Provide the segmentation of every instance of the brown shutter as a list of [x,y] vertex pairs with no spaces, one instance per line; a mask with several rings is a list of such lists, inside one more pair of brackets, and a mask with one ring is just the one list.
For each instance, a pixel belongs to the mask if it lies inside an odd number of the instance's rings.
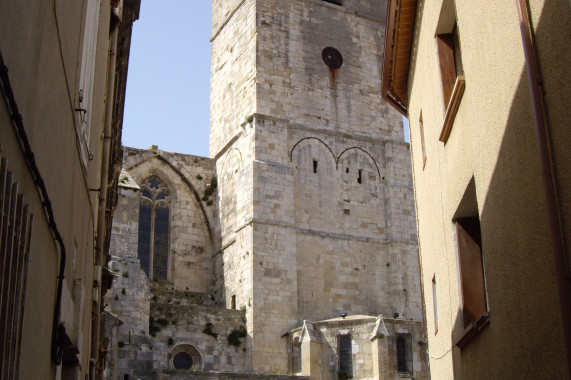
[[456,221],[457,230],[458,250],[460,264],[461,280],[463,300],[463,311],[464,327],[466,327],[472,322],[478,319],[481,315],[487,311],[486,304],[485,288],[483,272],[479,225],[478,218],[463,218]]
[[456,71],[454,56],[454,43],[452,34],[442,34],[436,36],[442,82],[443,93],[445,108],[447,108],[455,83],[457,74]]

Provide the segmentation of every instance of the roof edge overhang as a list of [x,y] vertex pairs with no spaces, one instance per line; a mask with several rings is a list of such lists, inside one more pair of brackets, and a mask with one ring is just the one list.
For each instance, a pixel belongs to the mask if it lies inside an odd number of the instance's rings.
[[382,75],[382,98],[397,110],[405,116],[408,116],[407,86],[414,27],[414,19],[416,11],[416,0],[388,0],[384,55]]

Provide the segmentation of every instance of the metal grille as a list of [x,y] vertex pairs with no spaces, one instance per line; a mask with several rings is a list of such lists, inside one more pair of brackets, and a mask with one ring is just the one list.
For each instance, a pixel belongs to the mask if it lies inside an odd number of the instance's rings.
[[2,157],[0,168],[0,319],[2,323],[0,327],[0,367],[1,371],[0,378],[5,379],[15,379],[19,377],[18,370],[24,301],[25,295],[27,269],[31,235],[33,215],[29,213],[29,206],[24,204],[24,196],[18,192],[18,184],[14,182],[12,172],[7,170],[7,160]]

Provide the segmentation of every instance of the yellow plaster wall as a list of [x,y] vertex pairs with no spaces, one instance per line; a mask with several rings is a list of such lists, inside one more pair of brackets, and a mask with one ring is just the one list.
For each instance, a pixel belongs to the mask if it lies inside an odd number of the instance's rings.
[[[417,4],[413,50],[409,75],[409,114],[419,230],[419,238],[430,353],[431,376],[435,379],[466,378],[567,378],[567,373],[549,232],[523,50],[515,1],[495,2],[456,0],[456,8],[466,88],[447,144],[438,141],[444,117],[444,109],[435,34],[442,1],[433,2],[420,0]],[[490,323],[462,352],[451,343],[462,332],[461,301],[452,218],[472,177],[475,181],[479,215],[481,223],[484,261],[490,317]],[[539,44],[540,60],[544,63],[548,105],[552,123],[555,150],[565,215],[569,215],[569,185],[568,154],[563,146],[569,134],[569,112],[563,104],[564,93],[570,94],[568,81],[560,76],[568,70],[562,57],[569,56],[568,37],[555,31],[569,25],[569,6],[564,2],[537,1],[533,7],[534,24]],[[432,290],[432,276],[436,277],[438,301],[438,333],[435,335]],[[427,159],[423,170],[419,122],[422,111]],[[550,21],[543,20],[543,14],[549,14]]]

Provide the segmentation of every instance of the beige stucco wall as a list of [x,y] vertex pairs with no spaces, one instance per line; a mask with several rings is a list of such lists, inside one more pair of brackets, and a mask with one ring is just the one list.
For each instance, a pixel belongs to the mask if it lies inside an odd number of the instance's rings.
[[[90,59],[94,60],[92,107],[87,118],[91,123],[89,144],[86,148],[92,153],[92,158],[81,160],[77,129],[79,121],[78,114],[74,109],[78,107],[80,69],[83,44],[83,27],[86,11],[81,2],[59,0],[57,4],[41,2],[22,3],[2,1],[0,5],[0,47],[5,64],[8,68],[10,81],[36,163],[45,183],[54,213],[54,220],[63,239],[67,255],[60,320],[65,323],[67,334],[78,348],[80,365],[71,369],[82,379],[88,371],[91,347],[92,301],[94,278],[95,235],[97,228],[97,212],[100,182],[102,166],[102,135],[104,116],[104,94],[106,90],[111,9],[109,1],[101,1],[96,47]],[[8,160],[8,169],[13,172],[34,218],[25,299],[19,376],[23,379],[48,379],[60,376],[61,368],[53,365],[50,360],[53,317],[60,258],[60,252],[47,226],[47,219],[28,171],[8,116],[6,105],[3,101],[0,110],[0,155]]]
[[[409,78],[409,113],[422,271],[431,362],[431,374],[434,379],[506,378],[567,378],[559,308],[547,219],[520,30],[515,2],[496,2],[492,8],[487,2],[456,0],[457,16],[466,86],[448,143],[438,142],[444,116],[444,109],[435,34],[442,2],[418,1]],[[481,228],[490,323],[462,352],[451,343],[462,331],[461,298],[452,218],[469,183],[474,177]],[[562,146],[568,137],[569,110],[560,103],[568,92],[568,69],[564,57],[569,55],[568,38],[553,31],[569,24],[569,4],[564,1],[554,2],[534,1],[532,16],[539,43],[540,60],[546,64],[542,68],[547,84],[547,99],[562,99],[548,102],[548,110],[552,123],[558,177],[561,187],[563,214],[568,215],[568,154]],[[433,275],[436,279],[438,306],[438,333],[435,332],[432,292]],[[427,161],[423,170],[419,120],[422,112]]]

